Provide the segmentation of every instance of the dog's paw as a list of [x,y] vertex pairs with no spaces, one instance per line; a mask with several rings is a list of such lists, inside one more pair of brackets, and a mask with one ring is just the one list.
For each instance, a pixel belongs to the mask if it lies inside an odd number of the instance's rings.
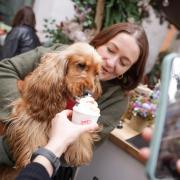
[[93,142],[94,142],[92,134],[88,133],[84,133],[86,134],[81,135],[74,143],[69,146],[64,155],[64,159],[66,160],[67,164],[71,165],[72,166],[79,166],[87,164],[89,164],[92,159],[93,153]]

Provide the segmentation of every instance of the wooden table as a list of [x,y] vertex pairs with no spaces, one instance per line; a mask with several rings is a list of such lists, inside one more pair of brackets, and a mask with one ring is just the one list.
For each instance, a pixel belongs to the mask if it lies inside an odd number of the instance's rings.
[[124,123],[122,129],[119,129],[115,128],[111,133],[109,138],[111,141],[122,149],[126,151],[127,153],[131,155],[136,159],[143,163],[144,164],[145,164],[145,160],[139,155],[139,150],[135,147],[129,143],[127,142],[127,138],[128,139],[140,134],[140,133],[130,128],[127,123]]

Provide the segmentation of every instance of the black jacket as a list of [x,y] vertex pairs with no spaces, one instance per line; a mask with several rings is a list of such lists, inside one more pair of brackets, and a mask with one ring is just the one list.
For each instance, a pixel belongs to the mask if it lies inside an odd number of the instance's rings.
[[73,178],[75,176],[71,173],[73,173],[73,169],[77,169],[76,168],[66,167],[60,167],[55,177],[52,177],[50,178],[48,173],[44,166],[36,162],[31,162],[33,163],[28,164],[20,173],[16,178],[15,180],[69,180]]
[[5,40],[4,46],[2,52],[2,57],[5,58],[9,58],[22,53],[26,52],[35,48],[40,45],[40,42],[36,34],[36,32],[32,27],[24,25],[20,25],[22,26],[17,26],[13,28],[12,29],[8,34]]
[[51,179],[48,174],[48,173],[44,167],[45,166],[40,165],[42,164],[36,163],[31,163],[27,165],[16,178],[16,180],[51,180]]

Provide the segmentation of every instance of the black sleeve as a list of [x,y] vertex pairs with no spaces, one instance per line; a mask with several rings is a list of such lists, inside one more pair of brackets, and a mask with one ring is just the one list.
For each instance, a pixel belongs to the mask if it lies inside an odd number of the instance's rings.
[[3,58],[7,58],[15,56],[19,45],[19,38],[17,37],[12,38],[14,39],[10,38],[12,39],[7,38],[3,47]]
[[20,40],[19,48],[17,53],[20,54],[24,53],[36,48],[36,47],[40,46],[40,42],[38,36],[37,36],[35,31],[30,28],[26,28],[28,29],[24,29],[24,30],[21,34],[20,38],[19,42]]
[[28,164],[20,173],[18,176],[17,178],[16,176],[16,180],[51,180],[51,178],[49,176],[48,172],[46,170],[41,164],[33,162],[33,163]]

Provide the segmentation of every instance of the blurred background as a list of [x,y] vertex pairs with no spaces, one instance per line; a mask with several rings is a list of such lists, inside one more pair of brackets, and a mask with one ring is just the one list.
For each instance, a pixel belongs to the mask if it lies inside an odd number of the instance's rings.
[[[180,7],[180,2],[177,0],[85,0],[87,1],[79,0],[52,0],[54,1],[46,0],[0,0],[0,23],[1,45],[3,45],[3,40],[6,34],[11,28],[11,22],[16,12],[22,7],[26,5],[32,6],[35,13],[37,23],[36,24],[37,33],[42,43],[46,45],[51,45],[57,42],[66,43],[70,43],[74,41],[88,41],[100,30],[105,27],[118,22],[125,22],[127,21],[140,23],[145,29],[147,33],[150,44],[150,53],[148,62],[146,68],[146,74],[150,73],[157,62],[161,61],[162,55],[166,54],[166,52],[173,51],[180,52],[179,40],[180,16],[178,16],[178,10]],[[158,61],[157,58],[161,58]]]

